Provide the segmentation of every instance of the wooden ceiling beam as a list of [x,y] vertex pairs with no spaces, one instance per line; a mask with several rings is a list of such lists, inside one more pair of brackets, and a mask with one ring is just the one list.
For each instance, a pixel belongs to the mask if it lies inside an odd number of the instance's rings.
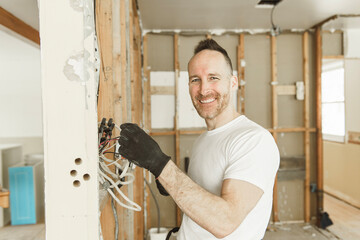
[[18,18],[12,14],[1,7],[0,8],[0,24],[13,31],[28,39],[33,42],[34,42],[39,45],[40,45],[40,39],[39,32],[35,29]]

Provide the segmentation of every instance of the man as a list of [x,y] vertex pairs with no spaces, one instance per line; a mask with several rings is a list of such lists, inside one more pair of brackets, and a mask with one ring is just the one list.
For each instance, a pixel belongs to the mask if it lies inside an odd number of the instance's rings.
[[151,171],[184,213],[183,220],[178,235],[178,240],[228,239],[226,240],[253,239],[258,240],[263,238],[271,213],[273,187],[274,181],[279,164],[279,153],[273,138],[268,131],[236,112],[231,99],[238,86],[238,80],[232,73],[231,61],[226,51],[213,40],[208,39],[200,42],[195,49],[194,55],[188,63],[189,83],[189,92],[194,106],[201,117],[205,119],[207,131],[200,136],[194,145],[189,168],[189,175],[184,174],[161,150],[155,141],[144,132],[136,125],[128,123],[121,125],[122,130],[119,142],[121,146],[118,152],[134,163]]

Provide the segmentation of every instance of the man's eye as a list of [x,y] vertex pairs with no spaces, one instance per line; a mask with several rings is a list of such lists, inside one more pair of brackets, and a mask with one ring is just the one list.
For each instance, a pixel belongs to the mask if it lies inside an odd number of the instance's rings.
[[199,81],[199,79],[195,78],[196,79],[191,79],[190,81],[191,83],[195,83]]
[[213,76],[209,78],[212,80],[218,80],[220,78]]

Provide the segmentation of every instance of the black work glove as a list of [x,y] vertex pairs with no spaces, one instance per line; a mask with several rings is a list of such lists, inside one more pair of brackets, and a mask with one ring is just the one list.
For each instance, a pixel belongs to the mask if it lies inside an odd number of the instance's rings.
[[119,141],[120,146],[119,153],[130,161],[143,168],[147,169],[157,178],[161,173],[163,169],[170,159],[170,157],[164,154],[161,150],[158,144],[136,124],[129,123],[125,123],[120,126],[121,130]]
[[158,189],[158,191],[159,191],[161,195],[165,196],[169,196],[169,194],[166,190],[162,185],[158,179],[154,180],[156,181],[156,185]]

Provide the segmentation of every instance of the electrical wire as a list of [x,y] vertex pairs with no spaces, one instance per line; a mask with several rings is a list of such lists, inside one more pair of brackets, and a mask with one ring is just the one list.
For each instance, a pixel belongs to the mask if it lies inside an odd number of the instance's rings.
[[157,210],[157,218],[158,222],[157,229],[157,233],[160,233],[160,210],[159,205],[154,193],[151,188],[149,183],[148,182],[144,176],[144,180],[149,189],[152,196],[155,202],[155,203]]
[[[119,126],[114,124],[110,118],[106,126],[106,120],[98,123],[99,129],[99,138],[98,142],[99,152],[99,170],[98,168],[99,181],[104,187],[112,197],[112,201],[116,201],[119,205],[128,209],[136,211],[141,211],[141,207],[137,204],[128,198],[120,189],[119,185],[127,185],[132,184],[136,177],[128,170],[132,169],[130,164],[128,160],[122,157],[114,151],[109,150],[117,146],[117,141],[120,136],[115,137],[111,138],[112,132],[114,127],[120,132],[121,130]],[[113,153],[115,159],[109,159],[104,155],[109,153]],[[115,194],[116,191],[127,203],[123,203]],[[112,170],[108,167],[114,164],[115,170]]]
[[114,217],[115,221],[115,240],[118,240],[118,235],[119,231],[118,220],[117,212],[115,206],[114,199],[111,199],[111,204]]

